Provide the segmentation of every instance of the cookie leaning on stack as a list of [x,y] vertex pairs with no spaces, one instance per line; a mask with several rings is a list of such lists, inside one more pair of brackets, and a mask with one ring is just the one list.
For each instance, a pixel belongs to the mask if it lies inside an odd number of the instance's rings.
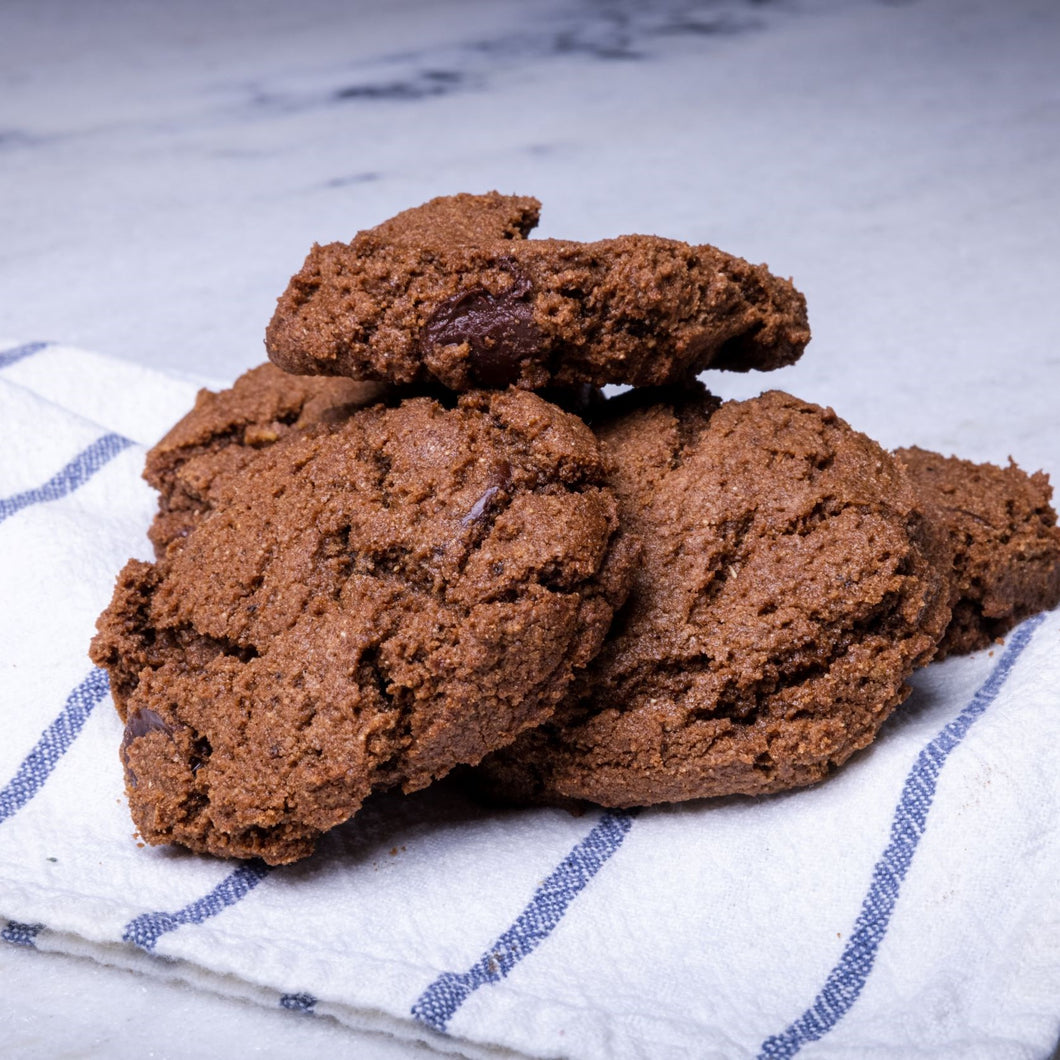
[[[194,409],[149,453],[145,475],[160,492],[155,564],[128,564],[93,643],[93,658],[108,669],[126,729],[122,752],[131,812],[145,840],[279,863],[308,855],[320,833],[351,816],[371,790],[420,787],[459,765],[475,765],[478,784],[505,798],[632,805],[735,792],[761,793],[816,781],[869,741],[906,692],[905,678],[943,643],[953,652],[978,645],[976,614],[995,636],[1011,621],[1060,597],[1060,540],[1044,480],[1009,468],[1000,488],[1029,498],[996,534],[952,514],[977,503],[960,476],[947,476],[948,504],[910,453],[897,460],[827,411],[775,392],[749,402],[719,403],[691,379],[704,366],[745,370],[791,363],[809,340],[803,299],[788,282],[715,249],[638,236],[587,244],[525,238],[538,217],[536,200],[494,194],[433,200],[343,244],[315,248],[280,300],[266,337],[270,356],[284,368],[336,376],[297,376],[263,364],[221,394],[201,393]],[[670,389],[577,403],[578,417],[570,389],[537,396],[528,390],[616,382],[669,384]],[[986,554],[1000,592],[982,590]],[[957,599],[961,634],[944,632]],[[998,550],[1021,533],[1036,545]]]

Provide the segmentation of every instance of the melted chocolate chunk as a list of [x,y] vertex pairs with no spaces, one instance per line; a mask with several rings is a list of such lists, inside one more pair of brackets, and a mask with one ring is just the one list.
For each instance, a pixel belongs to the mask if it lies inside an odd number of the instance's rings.
[[529,279],[517,273],[512,286],[495,295],[479,285],[443,301],[435,310],[424,329],[424,342],[435,347],[467,343],[472,367],[477,383],[498,388],[513,383],[520,379],[522,362],[533,359],[540,351],[544,337],[534,321]]

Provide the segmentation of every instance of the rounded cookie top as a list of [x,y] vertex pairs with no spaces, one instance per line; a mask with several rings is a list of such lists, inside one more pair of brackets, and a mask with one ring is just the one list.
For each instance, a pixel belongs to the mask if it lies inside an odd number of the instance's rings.
[[123,752],[130,805],[142,837],[218,854],[286,862],[309,854],[318,835],[351,816],[371,790],[396,786],[411,790],[512,740],[521,730],[544,721],[598,647],[629,582],[632,548],[619,534],[615,499],[604,480],[597,444],[585,424],[532,394],[514,391],[464,395],[454,409],[424,397],[355,411],[338,426],[306,428],[264,449],[241,475],[226,476],[224,498],[154,564],[127,564],[93,645],[93,658],[110,671],[116,701],[127,723]]
[[1043,471],[1028,475],[1012,462],[1005,469],[988,463],[979,464],[913,447],[897,450],[895,455],[905,464],[918,491],[933,506],[954,550],[952,574],[956,595],[952,620],[939,647],[939,656],[975,651],[997,640],[1024,617],[1060,604],[1060,527],[1050,501],[1052,490]]
[[803,296],[787,281],[718,249],[652,236],[629,235],[593,243],[525,238],[538,221],[537,200],[494,193],[437,198],[356,236],[349,244],[316,245],[281,297],[265,338],[270,359],[288,371],[342,375],[401,383],[435,381],[453,389],[515,385],[532,389],[576,383],[654,385],[679,381],[706,368],[769,369],[794,362],[810,338]]
[[906,694],[905,680],[914,667],[930,659],[949,616],[945,545],[925,517],[901,466],[870,439],[852,430],[832,412],[773,391],[753,400],[719,404],[708,396],[629,410],[598,428],[603,447],[616,466],[612,477],[623,523],[643,540],[643,558],[628,600],[601,652],[551,721],[485,761],[478,777],[496,793],[531,800],[585,799],[611,806],[641,805],[707,796],[763,793],[815,782],[871,741],[882,722]]
[[293,432],[317,423],[338,424],[355,409],[382,399],[388,391],[381,384],[320,376],[293,376],[267,362],[243,373],[230,388],[215,392],[203,388],[197,395],[194,407],[147,453],[144,477],[159,493],[159,511],[148,533],[158,555],[170,544],[184,539],[198,520],[212,505],[217,481],[227,475],[239,473],[259,452]]

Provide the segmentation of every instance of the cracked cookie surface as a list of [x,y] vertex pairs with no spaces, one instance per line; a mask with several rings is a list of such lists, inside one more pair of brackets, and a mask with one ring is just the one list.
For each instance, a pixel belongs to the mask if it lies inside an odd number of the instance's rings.
[[130,560],[98,625],[92,658],[109,670],[115,701],[126,725],[122,751],[130,807],[141,836],[151,843],[178,842],[194,850],[282,863],[306,856],[321,833],[350,817],[373,789],[422,787],[460,763],[471,763],[549,716],[578,669],[590,661],[628,587],[635,549],[618,530],[616,503],[605,481],[597,444],[585,424],[532,394],[515,391],[465,394],[453,408],[423,397],[352,411],[339,425],[311,425],[269,445],[241,473],[224,476],[224,501],[201,516],[178,547],[168,548],[154,565]]
[[831,412],[777,391],[752,400],[721,404],[705,394],[673,401],[634,395],[633,402],[654,402],[617,415],[596,428],[606,454],[615,462],[612,477],[623,523],[643,540],[643,557],[630,595],[601,651],[550,721],[484,761],[476,778],[488,791],[518,801],[587,800],[609,806],[645,805],[707,796],[765,793],[816,782],[873,739],[880,725],[909,692],[904,682],[914,668],[930,659],[949,618],[948,545],[928,518],[900,463]]
[[804,298],[790,282],[708,245],[698,246],[654,236],[628,235],[592,243],[525,237],[536,224],[540,205],[535,199],[494,193],[437,198],[356,235],[352,242],[316,245],[281,297],[265,337],[270,358],[287,371],[341,375],[400,383],[438,382],[453,389],[515,385],[536,390],[552,385],[623,383],[653,385],[679,381],[707,368],[770,369],[794,362],[810,338]]
[[384,398],[388,389],[381,384],[336,377],[289,375],[268,362],[244,372],[231,387],[218,391],[200,390],[193,407],[146,455],[144,479],[159,492],[159,509],[148,534],[159,556],[169,544],[181,541],[215,502],[220,480],[240,472],[264,449],[292,433],[318,423],[338,424],[354,410]]
[[1060,604],[1060,527],[1050,501],[1052,490],[1043,471],[1028,475],[1012,462],[1005,468],[987,463],[977,463],[912,447],[897,450],[895,454],[907,467],[917,489],[934,506],[954,549],[952,575],[957,595],[952,619],[939,648],[939,657],[978,650],[997,640],[1023,618]]

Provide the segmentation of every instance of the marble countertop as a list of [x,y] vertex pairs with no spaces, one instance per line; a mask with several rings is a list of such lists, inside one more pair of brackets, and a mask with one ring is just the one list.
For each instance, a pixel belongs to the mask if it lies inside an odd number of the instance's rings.
[[[791,276],[807,296],[814,339],[802,362],[772,374],[707,379],[722,396],[743,398],[773,385],[826,405],[888,446],[911,444],[1060,474],[1060,296],[1060,8],[1050,0],[908,0],[757,0],[508,0],[204,1],[165,5],[119,0],[90,4],[44,0],[0,7],[0,336],[23,341],[54,339],[169,370],[227,380],[264,358],[262,338],[275,301],[313,241],[338,240],[437,194],[493,189],[537,195],[544,203],[540,235],[589,239],[637,231],[714,244]],[[415,1052],[381,1039],[363,1040],[324,1020],[304,1020],[133,978],[129,973],[4,947],[0,949],[0,1038],[20,1056],[189,1056],[222,1055],[289,1056],[329,1049],[343,1055],[391,1057]],[[190,1020],[201,1039],[181,1037]]]

